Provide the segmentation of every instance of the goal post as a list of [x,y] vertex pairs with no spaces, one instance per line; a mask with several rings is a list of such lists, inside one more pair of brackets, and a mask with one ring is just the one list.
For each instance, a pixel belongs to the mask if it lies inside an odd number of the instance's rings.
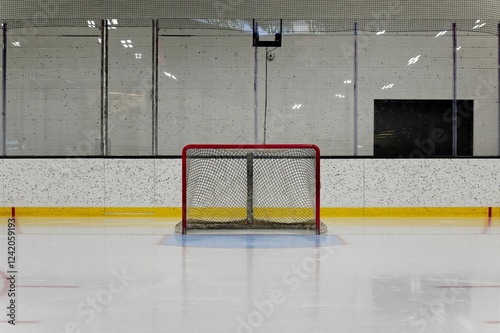
[[325,232],[327,228],[320,220],[320,151],[317,146],[308,144],[192,144],[184,147],[182,154],[182,220],[176,227],[176,231],[183,234],[192,229],[298,229],[313,230],[318,234]]

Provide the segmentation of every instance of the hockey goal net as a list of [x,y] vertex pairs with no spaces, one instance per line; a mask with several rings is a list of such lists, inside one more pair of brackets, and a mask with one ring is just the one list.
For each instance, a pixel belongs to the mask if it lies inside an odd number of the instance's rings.
[[177,231],[184,234],[191,229],[299,229],[314,230],[318,234],[326,231],[326,226],[320,222],[320,154],[318,146],[305,144],[287,145],[188,145],[183,149],[182,160],[182,220],[176,227]]

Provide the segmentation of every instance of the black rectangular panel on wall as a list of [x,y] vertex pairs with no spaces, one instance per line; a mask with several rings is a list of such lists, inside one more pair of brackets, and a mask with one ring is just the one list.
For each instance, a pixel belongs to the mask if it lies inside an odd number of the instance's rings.
[[[406,157],[410,158],[443,157],[452,156],[452,120],[453,100],[374,100],[374,157]],[[458,123],[457,132],[458,143],[457,156],[473,156],[473,100],[457,100]]]

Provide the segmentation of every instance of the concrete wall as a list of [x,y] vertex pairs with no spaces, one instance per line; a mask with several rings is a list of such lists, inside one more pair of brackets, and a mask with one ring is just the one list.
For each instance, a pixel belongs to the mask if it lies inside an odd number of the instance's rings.
[[[4,207],[18,206],[25,207],[181,207],[181,159],[2,159],[0,165],[3,174],[0,194]],[[480,207],[497,206],[500,201],[500,160],[493,159],[328,159],[322,159],[321,164],[321,207]]]
[[[264,140],[264,127],[267,142],[313,143],[319,145],[324,155],[352,155],[354,151],[354,65],[353,32],[313,34],[299,31],[284,36],[282,48],[271,51],[276,57],[266,63],[266,50],[259,48],[256,55],[248,32],[208,30],[161,30],[159,53],[159,153],[178,155],[185,144],[199,142],[253,143],[256,132],[260,143]],[[91,155],[95,153],[100,135],[100,29],[89,28],[39,28],[36,35],[25,37],[20,29],[11,29],[8,36],[7,125],[7,154],[34,155]],[[360,31],[358,37],[358,154],[373,155],[374,99],[451,99],[453,95],[453,48],[451,26],[444,26],[442,31],[419,33],[367,33]],[[110,30],[109,49],[109,135],[112,155],[150,155],[152,133],[151,88],[151,28],[119,28]],[[457,99],[474,99],[474,154],[482,156],[498,155],[497,36],[461,31],[458,24],[457,65]],[[257,71],[257,99],[254,93],[254,75]],[[256,126],[254,121],[255,109],[258,115]],[[266,123],[263,117],[267,105]],[[132,47],[125,47],[129,40]]]

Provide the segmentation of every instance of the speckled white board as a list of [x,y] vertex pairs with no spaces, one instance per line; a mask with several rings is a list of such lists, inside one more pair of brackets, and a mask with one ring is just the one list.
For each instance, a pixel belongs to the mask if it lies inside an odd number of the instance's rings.
[[5,174],[4,169],[5,161],[2,159],[0,159],[0,169],[2,173],[2,178],[1,176],[0,182],[2,190],[0,192],[0,197],[3,207],[5,207],[4,192],[4,188],[5,178],[3,175]]
[[500,201],[500,176],[498,172],[500,165],[500,161],[495,159],[384,159],[376,160],[366,159],[365,175],[364,202],[366,207],[467,207],[498,206]]
[[[321,164],[321,207],[475,207],[498,206],[500,201],[500,160],[493,159],[322,159]],[[3,206],[48,207],[181,207],[181,159],[6,159],[0,161],[0,167],[3,173]]]
[[106,190],[105,197],[105,207],[154,207],[155,189],[156,191],[155,181],[155,159],[109,159],[105,161],[105,186]]
[[156,188],[155,195],[155,206],[160,207],[182,207],[182,191],[181,168],[182,163],[181,159],[157,159],[155,162],[155,184]]
[[104,160],[100,159],[4,159],[3,164],[3,178],[4,206],[59,207],[98,207],[104,204]]
[[321,169],[321,207],[363,207],[363,185],[364,159],[324,159],[320,161]]

